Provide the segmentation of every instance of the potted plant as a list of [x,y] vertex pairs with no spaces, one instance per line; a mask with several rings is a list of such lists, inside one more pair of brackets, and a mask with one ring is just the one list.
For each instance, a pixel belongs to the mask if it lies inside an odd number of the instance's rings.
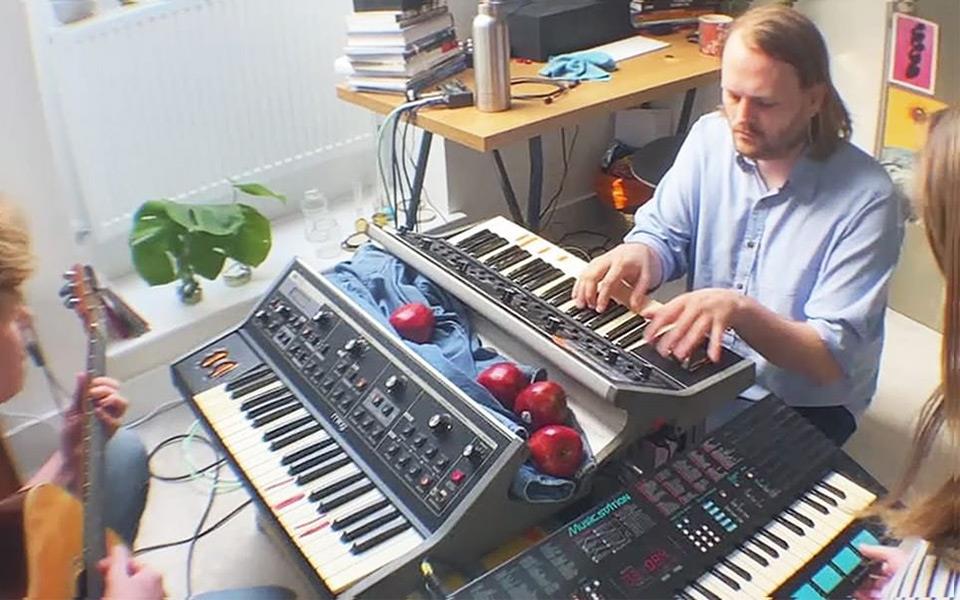
[[[228,258],[248,267],[255,267],[262,263],[269,253],[272,243],[270,222],[252,206],[236,202],[225,204],[186,204],[163,199],[147,201],[137,210],[129,240],[133,264],[138,274],[151,286],[162,285],[179,279],[178,294],[183,303],[193,304],[202,300],[202,292],[196,274],[212,281],[219,276]],[[231,182],[235,190],[253,196],[275,198],[285,203],[286,197],[256,183],[239,184]]]

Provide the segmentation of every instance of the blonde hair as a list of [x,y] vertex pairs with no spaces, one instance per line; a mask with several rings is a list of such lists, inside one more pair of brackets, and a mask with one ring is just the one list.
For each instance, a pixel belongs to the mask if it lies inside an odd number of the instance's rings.
[[[917,199],[931,249],[945,280],[944,326],[941,353],[941,384],[927,400],[920,414],[907,466],[902,479],[880,506],[880,512],[898,537],[919,536],[942,548],[957,545],[960,540],[960,107],[938,112],[931,118],[928,138],[919,163]],[[949,452],[956,462],[946,482],[933,494],[905,508],[898,507],[940,434],[945,429]]]
[[849,114],[831,79],[828,54],[825,41],[812,21],[798,11],[783,5],[775,4],[762,6],[749,10],[734,21],[730,34],[739,33],[746,44],[772,58],[793,66],[804,89],[821,83],[825,86],[826,92],[821,108],[811,119],[809,126],[810,136],[810,154],[814,159],[821,160],[828,158],[843,140],[849,139],[853,131]]
[[12,302],[18,302],[22,300],[23,293],[22,286],[32,273],[34,260],[32,254],[30,240],[25,221],[21,213],[11,202],[0,195],[0,308]]

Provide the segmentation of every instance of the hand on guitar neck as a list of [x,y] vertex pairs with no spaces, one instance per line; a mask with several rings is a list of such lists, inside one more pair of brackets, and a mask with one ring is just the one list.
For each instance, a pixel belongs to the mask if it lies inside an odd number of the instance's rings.
[[127,409],[128,401],[118,393],[119,382],[107,377],[96,377],[88,387],[85,375],[79,373],[71,407],[64,416],[64,426],[61,432],[60,452],[51,457],[48,461],[24,487],[28,488],[43,483],[53,483],[76,494],[82,482],[83,474],[83,415],[81,399],[85,397],[90,398],[96,408],[97,417],[104,424],[107,436],[111,436],[116,432]]

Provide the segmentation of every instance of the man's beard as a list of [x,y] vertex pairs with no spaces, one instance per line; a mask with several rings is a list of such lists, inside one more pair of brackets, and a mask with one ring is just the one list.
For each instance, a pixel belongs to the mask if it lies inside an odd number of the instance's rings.
[[[809,124],[805,119],[797,122],[781,134],[772,137],[759,131],[738,128],[733,130],[735,147],[739,153],[753,160],[776,160],[790,157],[800,147],[807,143],[809,134],[808,130]],[[750,139],[744,139],[736,134],[746,134]]]

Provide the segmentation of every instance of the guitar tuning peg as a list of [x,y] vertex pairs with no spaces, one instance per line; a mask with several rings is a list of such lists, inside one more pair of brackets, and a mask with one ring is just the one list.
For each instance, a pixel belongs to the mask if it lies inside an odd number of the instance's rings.
[[58,293],[61,298],[66,298],[72,295],[74,289],[72,284],[66,282],[60,289]]
[[74,309],[80,302],[78,298],[72,296],[64,299],[64,306],[69,309]]
[[67,281],[72,281],[75,277],[77,273],[74,269],[69,269],[63,273],[62,278]]

